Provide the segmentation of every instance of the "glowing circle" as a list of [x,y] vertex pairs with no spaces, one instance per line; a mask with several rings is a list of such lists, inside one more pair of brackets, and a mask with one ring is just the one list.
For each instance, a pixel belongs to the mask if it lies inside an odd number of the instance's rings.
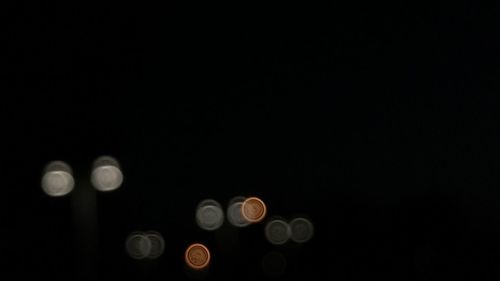
[[303,243],[309,241],[312,237],[314,233],[314,227],[312,223],[308,220],[304,218],[296,218],[290,222],[291,235],[291,239],[295,242],[299,243]]
[[209,199],[201,202],[198,206],[196,212],[196,221],[199,227],[205,230],[209,230],[210,231],[218,229],[223,223],[224,219],[224,214],[221,206],[218,202],[214,200]]
[[152,243],[150,239],[146,235],[142,233],[133,233],[127,238],[126,243],[126,250],[128,254],[131,258],[139,260],[147,257],[150,255],[152,247]]
[[123,181],[123,175],[118,163],[115,159],[108,156],[104,156],[97,159],[94,163],[94,168],[91,174],[91,180],[92,184],[97,190],[104,191],[110,191],[114,190],[118,188],[122,185]]
[[201,244],[197,243],[191,245],[186,249],[185,256],[185,261],[187,265],[191,268],[196,270],[200,270],[206,268],[210,262],[211,257],[209,251],[207,247]]
[[48,164],[42,177],[41,184],[42,189],[48,196],[58,197],[66,195],[72,191],[74,187],[74,179],[71,172],[69,165],[61,161],[55,161]]
[[244,227],[250,224],[251,223],[247,220],[246,220],[242,213],[242,209],[243,201],[246,199],[243,197],[234,197],[229,203],[229,205],[227,209],[227,216],[228,220],[233,226],[240,227]]
[[276,245],[280,245],[284,244],[290,239],[291,233],[288,223],[283,220],[279,219],[273,219],[275,220],[271,220],[266,224],[265,231],[265,235],[267,240],[272,244]]
[[249,222],[252,223],[256,223],[262,221],[265,217],[267,210],[266,206],[262,200],[256,197],[249,197],[243,202],[242,207],[242,214],[245,219]]

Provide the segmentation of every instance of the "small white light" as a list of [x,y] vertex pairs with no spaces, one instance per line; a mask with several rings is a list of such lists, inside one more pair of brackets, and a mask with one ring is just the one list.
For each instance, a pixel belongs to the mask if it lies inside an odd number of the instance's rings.
[[48,164],[45,169],[44,174],[41,181],[41,186],[43,191],[50,196],[57,197],[63,196],[69,194],[73,190],[74,186],[74,180],[70,166],[66,163],[61,161],[53,161]]
[[223,224],[224,218],[224,214],[221,206],[216,200],[208,199],[201,202],[198,206],[196,210],[196,221],[199,227],[205,230],[213,231],[219,228]]
[[91,174],[91,180],[92,184],[97,190],[104,191],[112,191],[118,188],[122,185],[123,181],[123,175],[119,165],[118,161],[111,157],[107,156],[102,156],[97,159],[94,163],[93,170]]

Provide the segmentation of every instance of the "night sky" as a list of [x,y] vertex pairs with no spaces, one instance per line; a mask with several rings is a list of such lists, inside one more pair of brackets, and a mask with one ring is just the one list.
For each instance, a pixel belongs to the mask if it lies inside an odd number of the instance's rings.
[[[2,280],[370,280],[498,280],[499,233],[500,219],[498,96],[499,67],[497,6],[486,7],[472,1],[455,1],[426,4],[344,1],[329,1],[320,5],[260,5],[252,3],[170,3],[155,6],[143,3],[115,4],[14,3],[0,11],[7,22],[3,41],[0,109],[2,181],[0,185]],[[279,247],[265,241],[264,222],[239,229],[226,222],[214,232],[202,230],[194,223],[197,203],[210,197],[225,207],[234,196],[257,196],[267,203],[269,217],[307,217],[315,226],[314,238],[302,245],[291,241]],[[63,160],[72,167],[76,184],[70,195],[56,198],[47,196],[39,186],[45,165],[54,160]],[[125,241],[130,232],[159,231],[165,240],[165,253],[154,261],[137,261],[126,255]],[[123,186],[112,192],[97,192],[89,182],[94,159],[107,154],[119,160],[124,176]],[[202,275],[193,276],[184,264],[183,251],[193,242],[205,243],[213,255],[210,269]],[[262,258],[271,252],[282,254],[287,266],[280,276],[268,276],[262,266]]]

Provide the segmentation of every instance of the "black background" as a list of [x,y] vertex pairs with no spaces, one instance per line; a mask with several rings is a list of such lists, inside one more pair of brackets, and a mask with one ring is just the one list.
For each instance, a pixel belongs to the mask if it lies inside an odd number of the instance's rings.
[[[496,6],[486,7],[472,1],[436,2],[431,5],[381,2],[334,1],[314,6],[203,3],[169,3],[159,7],[142,3],[116,5],[15,3],[1,11],[7,22],[4,39],[1,110],[2,138],[2,238],[3,280],[190,280],[182,260],[183,251],[191,242],[205,242],[212,252],[213,262],[205,280],[254,280],[266,278],[261,268],[261,258],[270,251],[281,252],[289,264],[281,280],[331,278],[345,280],[497,280],[499,206],[498,169],[498,59]],[[214,233],[200,230],[194,223],[194,210],[198,202],[210,197],[224,204],[237,195],[261,197],[268,205],[269,214],[290,218],[305,214],[316,226],[315,236],[309,243],[272,246],[263,238],[263,223],[238,230],[227,224]],[[162,233],[166,241],[165,255],[153,262],[136,262],[125,255],[124,242],[129,232],[155,230]],[[51,160],[64,160],[72,166],[77,184],[73,193],[63,198],[49,198],[39,188],[43,167]],[[113,193],[97,193],[89,186],[89,174],[94,158],[110,154],[120,161],[125,177],[124,185]]]

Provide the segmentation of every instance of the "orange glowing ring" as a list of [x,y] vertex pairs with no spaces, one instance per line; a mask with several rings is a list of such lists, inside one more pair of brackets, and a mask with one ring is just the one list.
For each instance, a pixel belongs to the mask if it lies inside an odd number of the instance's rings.
[[256,223],[261,221],[265,218],[267,211],[267,209],[265,203],[260,199],[256,197],[248,197],[243,203],[241,209],[242,207],[242,214],[244,218],[248,221],[252,223]]
[[207,247],[201,244],[197,243],[191,245],[186,249],[185,254],[185,261],[187,265],[191,268],[196,270],[200,270],[206,268],[210,262],[211,257],[209,251]]

